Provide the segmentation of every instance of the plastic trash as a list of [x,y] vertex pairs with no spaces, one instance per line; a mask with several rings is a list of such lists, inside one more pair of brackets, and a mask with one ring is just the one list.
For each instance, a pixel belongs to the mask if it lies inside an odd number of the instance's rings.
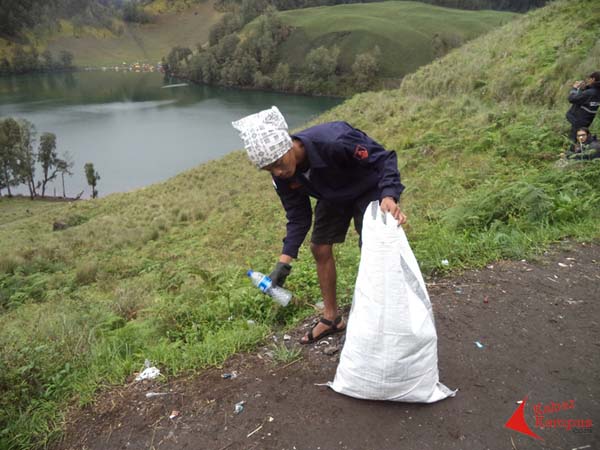
[[145,394],[146,398],[151,398],[163,396],[169,395],[169,393],[150,392],[149,392]]
[[237,403],[236,402],[234,409],[234,414],[240,414],[244,409],[245,401],[241,401]]
[[149,380],[155,379],[156,378],[160,375],[160,371],[158,368],[151,366],[150,360],[146,359],[144,365],[145,369],[135,378],[136,381]]
[[484,347],[485,346],[478,341],[473,342],[475,343],[475,344],[479,349],[483,349]]
[[284,307],[288,305],[292,297],[291,292],[279,286],[273,286],[272,281],[269,277],[259,272],[250,270],[246,273],[256,287],[257,287],[264,293],[268,295]]
[[180,416],[181,415],[180,411],[174,410],[170,413],[169,419],[172,419],[171,420],[176,418]]
[[262,423],[261,425],[251,432],[247,434],[247,438],[251,437],[252,435],[256,433],[262,429],[264,425]]
[[230,373],[225,373],[221,375],[223,379],[234,379],[238,376],[236,371],[234,371]]
[[449,266],[449,261],[447,259],[443,259],[442,261],[441,259],[441,264],[444,266]]

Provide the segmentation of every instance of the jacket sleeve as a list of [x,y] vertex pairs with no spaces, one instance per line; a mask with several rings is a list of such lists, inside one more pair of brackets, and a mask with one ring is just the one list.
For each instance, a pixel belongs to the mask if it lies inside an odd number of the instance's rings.
[[586,103],[589,99],[590,97],[590,93],[588,90],[584,90],[573,88],[570,92],[568,97],[568,101],[573,104],[577,105],[581,105]]
[[389,151],[360,130],[352,128],[350,131],[330,145],[336,147],[330,150],[336,165],[341,168],[361,166],[366,167],[371,167],[380,173],[380,179],[378,185],[381,192],[381,198],[388,197],[393,197],[397,202],[405,187],[402,185],[397,160],[397,156],[395,151]]
[[592,143],[586,146],[582,151],[578,152],[566,152],[567,159],[578,160],[589,160],[594,159],[600,157],[600,144],[596,141],[592,141]]
[[273,183],[286,213],[287,222],[286,229],[286,236],[283,240],[283,246],[282,253],[297,259],[298,251],[306,236],[311,226],[312,218],[312,210],[309,198],[307,194],[291,189],[286,182],[273,177]]

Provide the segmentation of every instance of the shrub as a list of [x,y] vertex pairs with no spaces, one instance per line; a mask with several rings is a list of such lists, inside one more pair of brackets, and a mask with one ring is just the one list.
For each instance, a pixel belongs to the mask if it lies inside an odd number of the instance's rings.
[[78,285],[87,285],[95,282],[98,275],[98,266],[96,262],[92,261],[88,261],[81,264],[76,270],[75,279],[75,283]]

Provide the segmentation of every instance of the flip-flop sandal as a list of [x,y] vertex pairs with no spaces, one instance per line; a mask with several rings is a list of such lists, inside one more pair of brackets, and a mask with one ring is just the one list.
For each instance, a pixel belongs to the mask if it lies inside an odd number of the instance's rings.
[[338,328],[338,326],[342,320],[342,316],[338,316],[334,321],[331,321],[322,317],[318,321],[330,327],[315,337],[313,334],[313,330],[318,324],[313,327],[308,333],[308,339],[304,341],[301,338],[300,343],[303,344],[310,344],[320,340],[327,336],[344,331],[345,331],[346,327]]

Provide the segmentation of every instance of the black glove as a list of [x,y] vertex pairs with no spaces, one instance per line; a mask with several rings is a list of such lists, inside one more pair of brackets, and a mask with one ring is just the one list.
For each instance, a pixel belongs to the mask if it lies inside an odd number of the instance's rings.
[[278,262],[273,270],[269,276],[273,283],[273,285],[280,286],[282,287],[284,284],[286,279],[291,272],[292,266],[288,264],[282,262]]

